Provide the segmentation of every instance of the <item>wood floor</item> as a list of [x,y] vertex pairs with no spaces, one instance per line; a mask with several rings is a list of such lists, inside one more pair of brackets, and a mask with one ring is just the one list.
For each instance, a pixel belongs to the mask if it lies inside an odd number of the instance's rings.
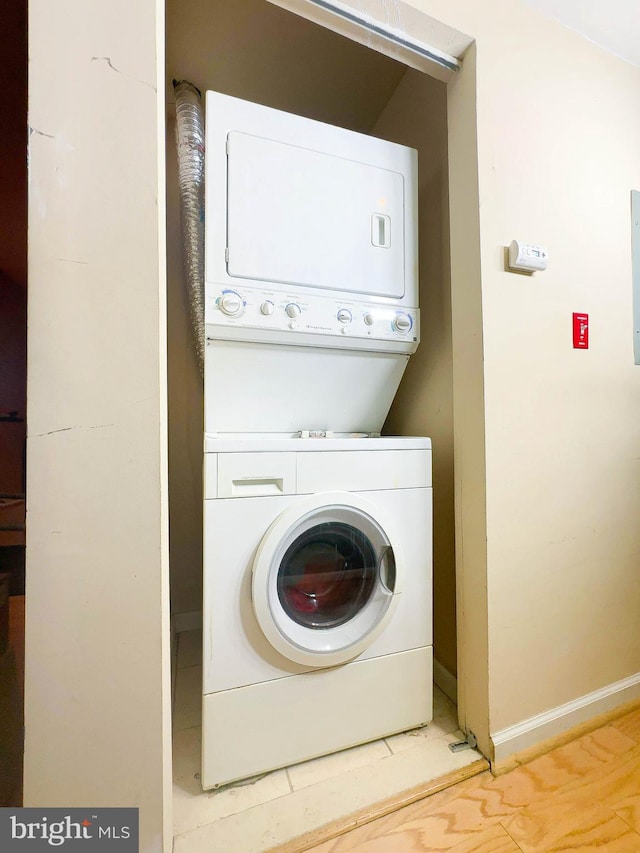
[[640,708],[497,779],[487,772],[311,849],[314,853],[431,853],[437,851],[456,853],[603,853],[640,853]]

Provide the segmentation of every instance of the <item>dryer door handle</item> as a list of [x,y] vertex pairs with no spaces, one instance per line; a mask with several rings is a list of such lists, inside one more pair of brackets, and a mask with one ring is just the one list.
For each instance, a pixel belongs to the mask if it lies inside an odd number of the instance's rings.
[[388,545],[381,548],[377,566],[378,579],[385,593],[393,596],[396,583],[396,565],[394,552],[392,545]]

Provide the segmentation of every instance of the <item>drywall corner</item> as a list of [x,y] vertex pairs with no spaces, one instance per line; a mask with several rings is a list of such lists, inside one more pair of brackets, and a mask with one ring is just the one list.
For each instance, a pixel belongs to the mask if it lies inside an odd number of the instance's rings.
[[168,544],[164,167],[164,8],[160,0],[95,0],[30,1],[29,6],[29,225],[27,507],[27,551],[24,805],[36,807],[139,807],[141,852],[160,853],[171,849],[171,763]]
[[453,381],[458,637],[458,710],[461,726],[475,734],[481,751],[490,758],[492,749],[489,733],[488,625],[486,519],[486,472],[484,430],[484,375],[482,293],[481,286],[479,196],[476,107],[476,50],[473,44],[465,55],[462,69],[448,85],[449,177],[450,218]]

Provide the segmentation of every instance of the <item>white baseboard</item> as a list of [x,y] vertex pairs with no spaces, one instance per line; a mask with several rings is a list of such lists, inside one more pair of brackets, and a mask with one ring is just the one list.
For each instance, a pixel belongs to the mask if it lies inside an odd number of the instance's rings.
[[179,613],[172,615],[172,630],[174,634],[179,634],[185,632],[197,630],[202,627],[202,613],[199,611],[193,611],[191,612]]
[[578,725],[628,702],[640,698],[640,672],[635,675],[612,684],[560,706],[494,733],[491,737],[494,747],[494,761],[499,762],[513,755],[551,738],[558,736]]
[[433,672],[434,682],[441,691],[457,705],[457,678],[450,672],[435,658],[433,661]]

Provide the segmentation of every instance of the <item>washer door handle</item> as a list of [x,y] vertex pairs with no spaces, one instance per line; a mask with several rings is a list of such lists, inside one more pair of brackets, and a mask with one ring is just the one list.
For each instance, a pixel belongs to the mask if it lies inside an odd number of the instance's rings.
[[396,580],[396,565],[394,552],[392,545],[388,545],[381,548],[378,560],[377,569],[378,578],[384,592],[389,595],[394,595]]

